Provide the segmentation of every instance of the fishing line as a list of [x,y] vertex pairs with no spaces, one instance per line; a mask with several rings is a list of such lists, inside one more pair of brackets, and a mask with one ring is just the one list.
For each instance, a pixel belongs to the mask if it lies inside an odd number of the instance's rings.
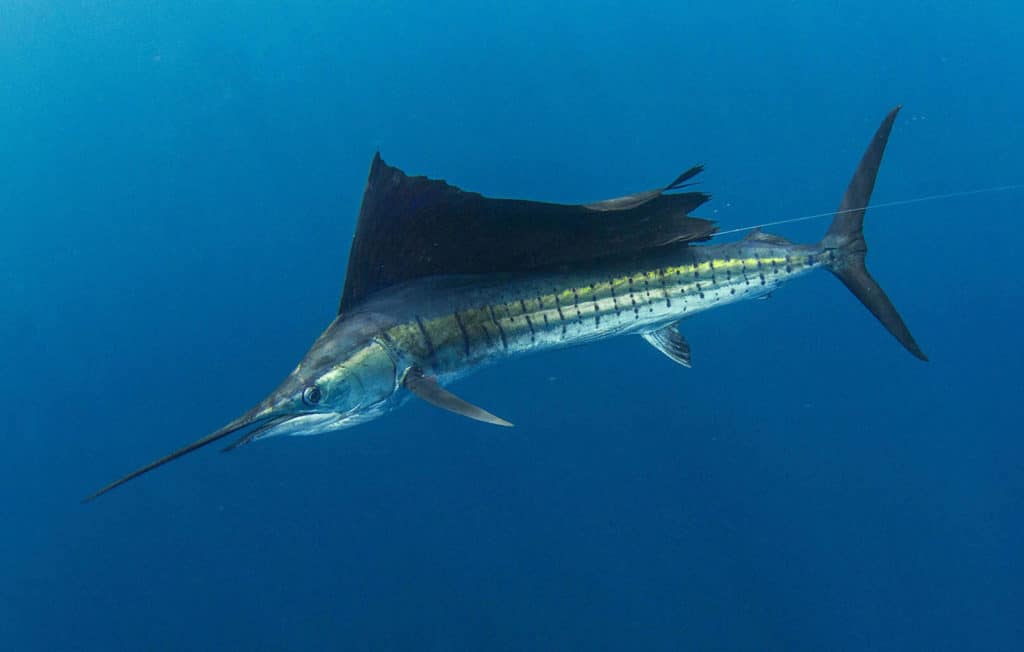
[[756,229],[818,219],[863,210],[867,208],[873,209],[900,206],[974,195],[1009,191],[1013,190],[1024,189],[1024,183],[1015,184],[933,195],[874,204],[864,207],[807,215],[715,232],[712,237],[720,236],[748,231]]

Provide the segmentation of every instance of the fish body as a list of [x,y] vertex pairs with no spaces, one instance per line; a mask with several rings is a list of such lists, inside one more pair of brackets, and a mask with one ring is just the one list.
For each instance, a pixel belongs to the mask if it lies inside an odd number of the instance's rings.
[[497,278],[455,277],[421,280],[387,292],[363,306],[366,312],[389,316],[394,324],[380,331],[381,340],[409,365],[415,365],[445,381],[455,380],[490,363],[541,351],[589,343],[615,336],[655,332],[706,310],[749,299],[762,298],[786,282],[823,266],[830,254],[816,245],[797,245],[755,237],[736,243],[697,247],[681,247],[625,263],[611,263],[568,272],[502,276]]
[[680,322],[701,312],[740,301],[764,297],[784,283],[820,268],[835,275],[912,355],[926,359],[887,295],[867,271],[863,219],[898,106],[883,120],[859,164],[825,236],[817,243],[797,244],[756,230],[739,242],[705,245],[715,232],[715,224],[688,214],[710,198],[702,192],[680,192],[703,168],[692,167],[661,188],[583,205],[492,199],[423,177],[412,177],[374,157],[351,251],[338,315],[279,386],[250,410],[220,429],[117,480],[91,495],[87,501],[182,455],[247,428],[248,432],[227,449],[270,436],[322,434],[386,415],[412,397],[463,416],[504,427],[513,424],[453,394],[444,386],[488,365],[524,355],[626,335],[637,335],[681,366],[691,366],[691,348],[679,329]]

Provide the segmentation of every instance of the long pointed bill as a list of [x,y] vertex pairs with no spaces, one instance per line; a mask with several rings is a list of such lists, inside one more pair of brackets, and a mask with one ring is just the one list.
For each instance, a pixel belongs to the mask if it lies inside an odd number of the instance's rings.
[[253,424],[261,423],[272,417],[271,409],[261,403],[230,423],[218,430],[172,453],[150,463],[115,481],[83,499],[83,503],[88,502],[133,479],[167,463],[236,432],[241,429]]

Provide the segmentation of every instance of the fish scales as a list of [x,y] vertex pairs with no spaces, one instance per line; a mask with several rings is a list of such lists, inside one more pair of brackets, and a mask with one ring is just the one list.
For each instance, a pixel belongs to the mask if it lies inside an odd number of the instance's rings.
[[[818,247],[803,245],[767,245],[743,242],[684,250],[672,260],[662,256],[628,265],[611,265],[568,273],[531,275],[512,278],[499,285],[467,288],[460,292],[443,286],[433,290],[427,285],[418,292],[422,305],[444,305],[444,311],[428,310],[388,330],[399,353],[446,377],[461,375],[462,368],[545,350],[582,344],[624,334],[648,332],[714,307],[764,296],[785,282],[821,266],[824,252]],[[439,296],[429,297],[434,290]]]

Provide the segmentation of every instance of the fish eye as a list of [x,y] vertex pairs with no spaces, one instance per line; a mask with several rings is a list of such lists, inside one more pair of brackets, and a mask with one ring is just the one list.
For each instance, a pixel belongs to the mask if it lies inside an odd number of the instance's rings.
[[310,385],[303,390],[302,397],[303,402],[310,406],[315,405],[320,402],[322,396],[320,388],[316,385]]

